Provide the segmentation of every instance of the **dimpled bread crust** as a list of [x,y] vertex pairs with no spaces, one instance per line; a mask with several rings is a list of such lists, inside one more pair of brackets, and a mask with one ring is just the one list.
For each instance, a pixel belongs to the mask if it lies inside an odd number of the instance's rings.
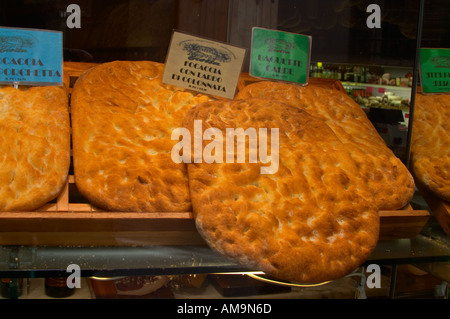
[[37,209],[56,197],[61,191],[67,179],[70,162],[70,133],[68,99],[66,92],[61,87],[34,87],[22,90],[9,87],[0,88],[0,211],[29,211]]
[[407,205],[414,194],[415,186],[412,176],[404,164],[393,153],[386,145],[359,105],[344,92],[332,89],[310,86],[302,87],[297,85],[278,82],[262,81],[245,86],[237,95],[235,99],[245,99],[253,97],[268,99],[274,99],[306,111],[310,114],[318,117],[325,121],[339,139],[345,144],[363,177],[371,189],[379,210],[392,210],[399,209]]
[[175,164],[171,158],[171,150],[176,141],[171,140],[172,130],[181,126],[187,110],[198,103],[208,100],[207,96],[194,94],[161,82],[164,64],[144,61],[133,62],[125,61],[116,61],[97,66],[84,73],[77,81],[74,87],[71,101],[72,113],[74,172],[76,184],[80,192],[94,205],[100,208],[112,211],[191,211],[186,167],[185,163]]
[[423,184],[437,196],[450,203],[450,124],[449,120],[450,114],[450,95],[430,95],[416,94],[412,136],[411,143],[411,168],[416,178],[420,180]]
[[[356,164],[347,150],[347,146],[339,140],[325,122],[301,110],[270,99],[249,99],[245,101],[212,101],[199,104],[188,112],[183,125],[192,132],[194,120],[202,120],[203,130],[213,127],[225,132],[227,128],[268,128],[279,128],[279,168],[275,174],[261,174],[260,167],[269,165],[260,162],[249,164],[248,157],[244,163],[231,162],[215,163],[188,163],[188,172],[193,210],[197,229],[212,248],[251,269],[258,269],[279,279],[304,283],[317,283],[342,277],[352,271],[365,261],[376,245],[379,231],[379,218],[375,203],[371,199],[371,192],[363,182]],[[272,154],[270,133],[268,133],[268,154]],[[212,141],[202,141],[205,146]]]

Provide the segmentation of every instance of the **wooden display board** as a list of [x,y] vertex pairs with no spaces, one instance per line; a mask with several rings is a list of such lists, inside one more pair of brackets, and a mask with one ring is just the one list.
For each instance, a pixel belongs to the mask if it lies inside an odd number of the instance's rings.
[[[0,245],[75,245],[98,246],[112,245],[129,246],[152,245],[207,245],[196,230],[192,212],[112,212],[99,210],[82,197],[78,191],[75,183],[74,176],[70,174],[65,187],[57,199],[32,212],[0,212]],[[430,216],[427,210],[415,210],[409,205],[401,210],[387,211],[380,211],[380,240],[400,238],[411,238],[416,236],[422,229]],[[64,67],[64,82],[69,94],[77,78],[85,71],[96,65],[91,63],[83,63],[65,62]],[[340,82],[336,80],[310,78],[309,85],[314,85],[328,87],[338,90],[345,90]],[[238,87],[257,80],[243,73]]]

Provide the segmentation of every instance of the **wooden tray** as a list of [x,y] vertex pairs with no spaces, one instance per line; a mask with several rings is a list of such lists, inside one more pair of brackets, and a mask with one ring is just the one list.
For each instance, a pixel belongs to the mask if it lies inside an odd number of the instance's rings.
[[[71,173],[63,190],[57,199],[32,212],[0,212],[0,245],[150,245],[202,245],[206,244],[197,231],[194,224],[192,212],[111,212],[99,210],[93,206],[78,192],[73,175]],[[93,63],[64,62],[64,68],[63,81],[68,94],[71,94],[73,86],[80,75],[97,64]],[[73,170],[72,162],[70,172]]]
[[[57,199],[32,212],[0,212],[0,245],[98,245],[124,245],[128,246],[147,245],[207,245],[196,230],[192,212],[113,212],[100,210],[91,205],[77,190],[73,175],[69,175],[68,180],[63,190]],[[405,238],[411,238],[417,235],[426,223],[429,217],[429,212],[425,210],[413,210],[409,204],[405,209],[390,211],[380,211],[381,224],[380,233],[380,239]],[[66,62],[64,66],[64,82],[69,94],[77,78],[86,70],[96,65],[91,63],[76,63]],[[310,85],[317,85],[329,87],[339,90],[344,90],[339,81],[333,80],[311,79]],[[244,74],[242,78],[249,82],[254,79]]]

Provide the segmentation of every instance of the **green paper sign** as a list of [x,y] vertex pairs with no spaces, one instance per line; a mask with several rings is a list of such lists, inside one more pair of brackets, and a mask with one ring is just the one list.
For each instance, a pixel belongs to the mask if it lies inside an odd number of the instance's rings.
[[420,48],[421,79],[424,93],[439,93],[450,92],[450,49]]
[[275,30],[254,27],[252,31],[252,44],[251,49],[250,72],[252,76],[299,83],[304,84],[308,82],[311,45],[312,38],[309,36]]

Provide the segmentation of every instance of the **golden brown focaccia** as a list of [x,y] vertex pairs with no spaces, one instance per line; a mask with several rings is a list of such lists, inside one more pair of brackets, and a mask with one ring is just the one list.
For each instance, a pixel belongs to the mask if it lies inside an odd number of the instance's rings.
[[192,106],[209,99],[207,96],[194,94],[173,86],[162,84],[163,64],[145,61],[134,62],[124,61],[116,61],[97,66],[84,73],[77,81],[74,87],[71,100],[73,139],[73,155],[75,182],[80,192],[94,205],[100,208],[113,211],[187,211],[191,209],[186,168],[184,163],[176,164],[171,160],[171,150],[176,141],[171,140],[172,130],[181,126],[186,113]]
[[449,120],[450,114],[450,95],[430,95],[416,94],[412,136],[411,143],[411,169],[416,178],[428,188],[437,196],[445,200],[450,202],[450,124]]
[[56,197],[61,191],[67,179],[70,162],[70,127],[69,122],[68,99],[66,92],[61,87],[34,87],[26,89],[17,89],[10,87],[0,88],[0,211],[29,211],[37,209]]
[[355,102],[344,92],[325,88],[310,86],[302,87],[298,85],[267,81],[262,81],[245,86],[237,95],[235,99],[247,99],[253,97],[268,99],[274,99],[304,110],[310,114],[323,119],[340,140],[345,144],[370,188],[380,210],[388,210],[399,209],[407,205],[413,196],[415,189],[414,180],[405,165],[393,153],[386,145],[359,105]]
[[[279,279],[307,283],[323,282],[341,277],[352,271],[365,261],[376,245],[379,231],[379,219],[375,204],[371,199],[371,192],[362,181],[357,167],[346,147],[323,121],[301,110],[270,99],[250,99],[242,100],[205,102],[191,109],[186,116],[184,126],[194,135],[194,121],[201,120],[203,130],[215,128],[223,132],[223,163],[188,163],[188,172],[193,210],[197,229],[211,247],[249,268],[261,270]],[[269,166],[268,160],[248,163],[252,148],[249,141],[246,148],[247,156],[244,162],[238,163],[237,150],[233,161],[226,160],[227,128],[246,130],[253,127],[258,133],[260,128],[267,128],[267,143],[257,137],[261,142],[257,147],[267,146],[267,154],[279,154],[278,169],[272,174],[261,174],[261,168]],[[215,135],[212,140],[203,139],[204,154],[220,154],[219,149],[209,147],[213,141],[221,141]],[[274,133],[273,129],[279,129],[277,145]],[[198,153],[192,158],[199,158]]]

